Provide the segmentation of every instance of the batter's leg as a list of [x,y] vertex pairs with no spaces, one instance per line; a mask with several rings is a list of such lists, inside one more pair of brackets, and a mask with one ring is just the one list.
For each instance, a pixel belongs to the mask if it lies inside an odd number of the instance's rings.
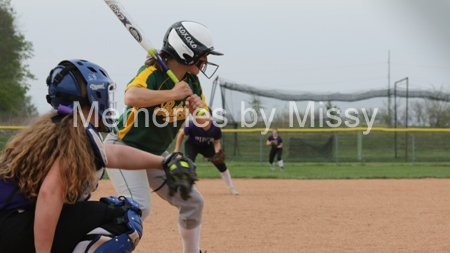
[[[152,169],[147,170],[148,181],[152,190],[161,188],[155,192],[170,204],[178,208],[179,213],[178,218],[178,226],[181,238],[182,237],[184,253],[189,253],[193,252],[198,253],[200,250],[199,244],[200,240],[200,234],[204,201],[202,196],[195,186],[192,187],[191,197],[186,201],[180,198],[180,194],[175,194],[172,198],[169,194],[168,186],[164,182],[166,178],[164,171]],[[168,155],[168,152],[164,152],[163,156]]]
[[[150,214],[151,210],[151,191],[149,183],[147,177],[147,170],[124,170],[111,168],[107,168],[107,172],[110,179],[116,191],[119,196],[124,196],[131,199],[135,200],[139,205],[142,211],[142,215],[141,219],[143,220]],[[106,144],[124,145],[127,146],[127,144],[114,135],[108,134],[104,142]]]

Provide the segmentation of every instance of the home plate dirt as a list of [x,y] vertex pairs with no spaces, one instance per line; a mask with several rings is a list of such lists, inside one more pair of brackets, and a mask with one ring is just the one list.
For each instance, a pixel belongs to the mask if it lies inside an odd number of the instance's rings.
[[[232,181],[241,194],[237,196],[230,195],[222,179],[200,179],[196,186],[202,194],[205,202],[201,235],[201,250],[209,253],[284,252],[409,252],[450,252],[450,179],[420,179],[346,180],[288,180],[266,179],[236,179]],[[182,253],[182,246],[176,223],[177,217],[177,209],[171,206],[154,193],[151,214],[144,222],[144,235],[135,252]],[[92,199],[97,200],[103,196],[117,196],[110,180],[102,180]]]

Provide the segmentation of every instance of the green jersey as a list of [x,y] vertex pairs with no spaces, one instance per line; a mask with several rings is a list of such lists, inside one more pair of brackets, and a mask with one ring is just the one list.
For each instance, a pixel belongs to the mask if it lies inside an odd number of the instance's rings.
[[[189,114],[189,111],[185,104],[186,99],[168,101],[158,105],[143,108],[127,106],[124,112],[117,121],[117,125],[119,130],[119,138],[131,146],[160,156],[168,147],[176,136],[180,128]],[[159,71],[152,65],[150,66],[142,66],[139,70],[137,75],[127,86],[126,90],[134,86],[155,90],[170,90],[174,87],[174,83],[165,72]],[[201,98],[207,109],[201,86],[198,77],[188,72],[182,81],[188,83],[194,94],[196,94]]]

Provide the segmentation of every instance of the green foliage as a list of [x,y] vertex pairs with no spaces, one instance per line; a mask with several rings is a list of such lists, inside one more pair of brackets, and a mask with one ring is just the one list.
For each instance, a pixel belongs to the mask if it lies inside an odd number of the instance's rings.
[[[450,105],[448,102],[432,100],[426,100],[423,104],[424,109],[425,121],[428,121],[428,125],[431,127],[436,128],[446,128],[450,127]],[[418,112],[415,113],[418,114]]]
[[336,105],[332,105],[331,101],[328,101],[326,105],[325,104],[327,113],[330,109],[330,115],[333,117],[329,119],[330,123],[330,124],[335,125],[339,122],[338,121],[336,118],[341,118],[340,116],[340,112],[341,110]]
[[[262,105],[262,101],[260,97],[255,95],[252,95],[252,97],[250,101],[249,102],[250,107],[256,111],[257,115],[258,121],[262,120],[261,109],[264,109],[264,106]],[[254,120],[253,118],[250,120]]]
[[30,102],[30,98],[25,95],[30,85],[25,82],[29,79],[35,79],[34,75],[30,73],[28,65],[24,64],[24,61],[32,57],[33,48],[31,42],[26,41],[24,35],[19,32],[15,24],[16,14],[10,4],[10,0],[0,0],[0,88],[0,117],[7,115],[16,115],[23,114],[32,115],[36,114],[36,108]]

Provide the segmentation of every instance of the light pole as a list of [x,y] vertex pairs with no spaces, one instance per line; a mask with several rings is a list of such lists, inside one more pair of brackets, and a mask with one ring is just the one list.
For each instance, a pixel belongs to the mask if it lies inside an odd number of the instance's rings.
[[[408,128],[408,85],[409,87],[408,77],[405,78],[400,80],[394,83],[394,90],[395,116],[395,128],[397,128],[397,108],[396,89],[397,83],[399,83],[403,81],[406,81],[406,121],[405,123],[406,127],[404,128]],[[408,136],[408,132],[405,132],[405,143],[406,141],[405,148],[405,162],[407,162],[407,154]],[[397,132],[395,132],[395,137],[394,141],[395,145],[395,158],[397,158]]]

